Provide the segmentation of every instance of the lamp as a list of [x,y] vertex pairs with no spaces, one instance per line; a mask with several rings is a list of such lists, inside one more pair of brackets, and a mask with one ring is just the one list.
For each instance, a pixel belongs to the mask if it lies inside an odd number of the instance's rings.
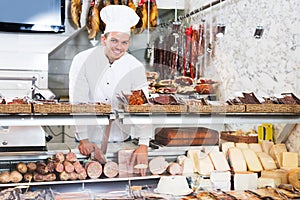
[[262,37],[264,29],[263,26],[257,26],[254,33],[254,37],[257,39],[260,39]]
[[217,26],[216,37],[220,38],[224,36],[226,27],[225,25],[220,23],[221,24],[217,24]]

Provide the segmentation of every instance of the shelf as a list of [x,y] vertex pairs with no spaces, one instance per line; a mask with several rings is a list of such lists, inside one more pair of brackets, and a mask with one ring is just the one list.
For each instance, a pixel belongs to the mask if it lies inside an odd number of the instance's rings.
[[90,115],[0,115],[0,126],[40,126],[71,125],[108,125],[109,121],[110,115],[96,115],[92,114]]
[[138,113],[140,114],[132,113],[119,113],[120,118],[121,116],[123,124],[133,124],[170,125],[182,125],[197,126],[200,124],[236,124],[243,123],[250,124],[271,123],[295,124],[300,122],[300,115],[293,114],[277,113],[241,113],[211,114],[185,113],[170,114],[162,113]]

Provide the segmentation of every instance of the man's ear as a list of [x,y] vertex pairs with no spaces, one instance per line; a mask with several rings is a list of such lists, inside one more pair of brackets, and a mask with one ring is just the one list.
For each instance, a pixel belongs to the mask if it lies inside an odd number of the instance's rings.
[[103,33],[101,36],[101,45],[105,46],[106,44],[106,38]]

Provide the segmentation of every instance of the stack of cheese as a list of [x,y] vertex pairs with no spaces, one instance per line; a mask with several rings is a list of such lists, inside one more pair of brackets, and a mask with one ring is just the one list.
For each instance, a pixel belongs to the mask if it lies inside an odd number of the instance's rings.
[[[294,152],[288,152],[285,144],[275,144],[269,141],[262,141],[261,145],[257,143],[248,144],[244,143],[240,143],[226,142],[222,144],[222,151],[226,156],[229,162],[231,169],[234,173],[234,190],[240,190],[253,189],[268,186],[276,187],[280,184],[284,184],[289,183],[299,188],[300,185],[299,180],[300,174],[300,170],[298,167],[298,153]],[[258,172],[260,172],[260,177],[258,177]]]

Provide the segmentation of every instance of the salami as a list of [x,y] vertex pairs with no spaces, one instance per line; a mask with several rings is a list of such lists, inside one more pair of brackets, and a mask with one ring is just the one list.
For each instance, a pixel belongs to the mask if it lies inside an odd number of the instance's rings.
[[97,161],[92,161],[88,162],[85,166],[86,171],[89,178],[94,179],[99,178],[102,173],[102,165]]
[[117,163],[112,161],[108,161],[104,166],[103,168],[103,172],[106,177],[111,178],[112,178],[118,175],[119,171],[119,167]]
[[65,160],[63,164],[64,166],[64,168],[67,173],[71,173],[74,172],[75,169],[72,163],[66,160]]
[[77,157],[75,153],[71,152],[68,152],[65,156],[65,160],[70,161],[68,162],[73,162],[77,161]]
[[63,172],[64,170],[64,165],[62,163],[58,162],[56,162],[55,164],[54,162],[55,171],[59,173]]
[[56,154],[55,155],[55,161],[58,162],[63,162],[65,159],[65,157],[63,153],[61,152]]
[[84,168],[82,165],[79,161],[77,161],[73,163],[74,168],[76,173],[81,173],[86,170]]

